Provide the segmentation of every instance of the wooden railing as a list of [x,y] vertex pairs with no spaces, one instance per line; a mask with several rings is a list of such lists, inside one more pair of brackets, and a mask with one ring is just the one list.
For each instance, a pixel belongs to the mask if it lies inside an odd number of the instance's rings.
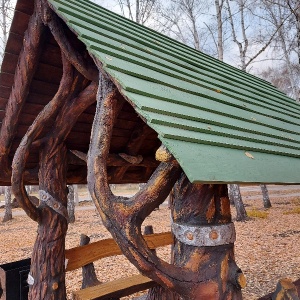
[[[123,297],[156,286],[157,284],[149,278],[140,274],[115,280],[110,282],[102,283],[73,292],[73,299],[80,300],[97,300]],[[66,254],[67,264],[66,271],[74,270],[92,263],[97,260],[107,257],[118,255],[123,255],[120,249],[113,239],[106,239],[100,241],[66,250]],[[150,249],[154,249],[172,244],[173,240],[170,232],[165,232],[161,233],[156,233],[148,235],[144,235],[144,238]]]

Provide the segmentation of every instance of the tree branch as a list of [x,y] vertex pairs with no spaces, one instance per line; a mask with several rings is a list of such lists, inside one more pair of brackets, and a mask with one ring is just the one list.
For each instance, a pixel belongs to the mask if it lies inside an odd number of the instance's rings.
[[49,28],[56,41],[60,47],[62,51],[66,57],[77,70],[86,78],[92,81],[98,82],[99,74],[98,76],[98,71],[94,64],[88,62],[87,57],[84,57],[72,46],[65,33],[65,30],[62,25],[61,21],[58,17],[48,5],[47,1],[43,0],[42,3],[43,3],[40,14],[41,14],[43,21]]
[[188,269],[180,268],[165,262],[159,258],[150,250],[142,236],[141,231],[141,224],[146,216],[152,211],[157,204],[163,201],[173,186],[175,182],[181,173],[180,167],[171,157],[171,161],[167,158],[167,162],[162,162],[156,170],[148,183],[143,189],[130,199],[114,196],[110,189],[108,184],[107,167],[107,161],[109,154],[110,143],[114,121],[114,118],[117,102],[114,95],[115,87],[100,74],[99,90],[97,97],[97,107],[92,132],[91,143],[88,158],[88,186],[98,211],[105,225],[119,245],[122,251],[133,264],[138,267],[140,271],[165,287],[178,291],[183,295],[188,294],[190,289],[194,283],[199,281],[199,274],[191,272]]
[[21,207],[23,208],[27,215],[35,221],[39,222],[39,210],[33,205],[28,196],[24,186],[24,179],[23,177],[30,148],[34,140],[38,137],[45,125],[57,112],[61,107],[67,98],[71,95],[74,88],[72,85],[73,83],[73,69],[63,54],[62,58],[63,64],[63,74],[58,91],[54,97],[39,114],[32,125],[29,128],[26,134],[23,138],[17,150],[16,150],[12,165],[12,186],[13,192]]
[[14,77],[14,82],[6,108],[5,116],[2,122],[0,137],[0,163],[2,172],[6,174],[5,176],[9,176],[10,173],[7,161],[13,139],[15,135],[17,126],[21,111],[28,95],[31,82],[35,73],[38,63],[42,48],[42,43],[44,36],[45,28],[38,14],[36,8],[29,21],[28,27],[24,35],[23,46],[19,56],[19,58]]

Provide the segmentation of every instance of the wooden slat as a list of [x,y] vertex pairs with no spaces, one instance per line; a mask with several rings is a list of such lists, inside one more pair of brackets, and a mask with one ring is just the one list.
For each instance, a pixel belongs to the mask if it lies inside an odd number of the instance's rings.
[[133,276],[119,279],[114,281],[101,284],[78,291],[73,292],[73,299],[78,300],[98,300],[103,299],[117,298],[127,296],[139,291],[143,290],[148,289],[157,285],[154,281],[142,275],[135,275]]
[[11,32],[9,36],[5,50],[6,52],[11,53],[17,55],[19,55],[20,51],[21,51],[23,43],[23,36],[21,35],[16,34],[12,32]]
[[[71,271],[102,258],[111,256],[116,255],[121,255],[122,253],[120,249],[116,243],[113,239],[107,239],[99,241],[86,245],[73,248],[66,250],[66,258],[68,261],[66,271]],[[150,235],[145,235],[144,238],[148,245],[150,249],[154,249],[158,247],[166,246],[172,243],[173,240],[170,232],[165,232],[163,233],[158,233]]]

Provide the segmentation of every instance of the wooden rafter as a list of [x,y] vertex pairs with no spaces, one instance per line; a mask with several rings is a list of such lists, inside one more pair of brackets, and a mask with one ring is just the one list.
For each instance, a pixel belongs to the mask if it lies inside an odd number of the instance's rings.
[[88,79],[92,81],[98,82],[98,71],[95,65],[89,57],[87,52],[83,55],[73,47],[66,35],[61,21],[49,6],[49,5],[47,0],[40,1],[41,5],[40,9],[42,9],[40,13],[43,21],[46,26],[48,26],[52,34],[59,46],[61,50],[73,66],[84,76]]
[[[137,126],[133,131],[129,140],[126,146],[125,153],[132,156],[137,156],[142,145],[147,136],[148,136],[150,129],[148,125],[144,123],[142,126],[139,123]],[[122,166],[115,169],[111,175],[114,178],[121,181],[124,176],[130,165],[126,165],[128,166]]]
[[[132,163],[131,163],[127,161],[118,154],[109,154],[107,161],[107,166],[110,167],[127,167],[132,166]],[[86,165],[87,161],[87,154],[84,153],[76,150],[72,151],[71,151],[69,156],[68,157],[69,162],[75,165]],[[133,164],[136,166],[155,168],[158,166],[158,162],[151,156],[145,156],[140,162]]]

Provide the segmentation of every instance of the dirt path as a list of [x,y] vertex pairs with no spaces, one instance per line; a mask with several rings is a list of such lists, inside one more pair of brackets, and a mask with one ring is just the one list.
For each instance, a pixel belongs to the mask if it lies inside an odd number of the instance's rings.
[[[253,210],[267,213],[266,218],[254,218],[246,222],[235,222],[237,234],[237,240],[235,244],[237,262],[247,278],[247,287],[243,290],[244,300],[253,300],[274,290],[279,279],[288,277],[296,281],[300,276],[300,198],[281,196],[275,199],[270,196],[273,207],[267,211],[263,209],[261,195],[255,199],[248,199],[254,191],[243,191],[244,201],[248,211]],[[0,264],[30,257],[36,233],[37,224],[24,215],[18,216],[14,210],[14,217],[12,221],[5,223],[0,223]],[[69,226],[66,242],[66,248],[78,246],[81,233],[89,235],[93,241],[110,237],[110,235],[104,227],[96,211],[93,206],[89,205],[85,207],[76,207],[76,222]],[[104,259],[95,264],[99,280],[104,282],[138,272],[125,258],[119,256],[114,258]],[[170,230],[170,213],[166,205],[159,210],[154,211],[146,220],[143,226],[152,224],[155,232]],[[70,296],[71,290],[79,289],[81,282],[81,269],[67,273],[67,288]],[[159,256],[169,261],[169,247],[159,249]],[[232,207],[233,219],[236,211]],[[297,193],[294,188],[291,194]],[[275,191],[278,195],[283,191]]]

